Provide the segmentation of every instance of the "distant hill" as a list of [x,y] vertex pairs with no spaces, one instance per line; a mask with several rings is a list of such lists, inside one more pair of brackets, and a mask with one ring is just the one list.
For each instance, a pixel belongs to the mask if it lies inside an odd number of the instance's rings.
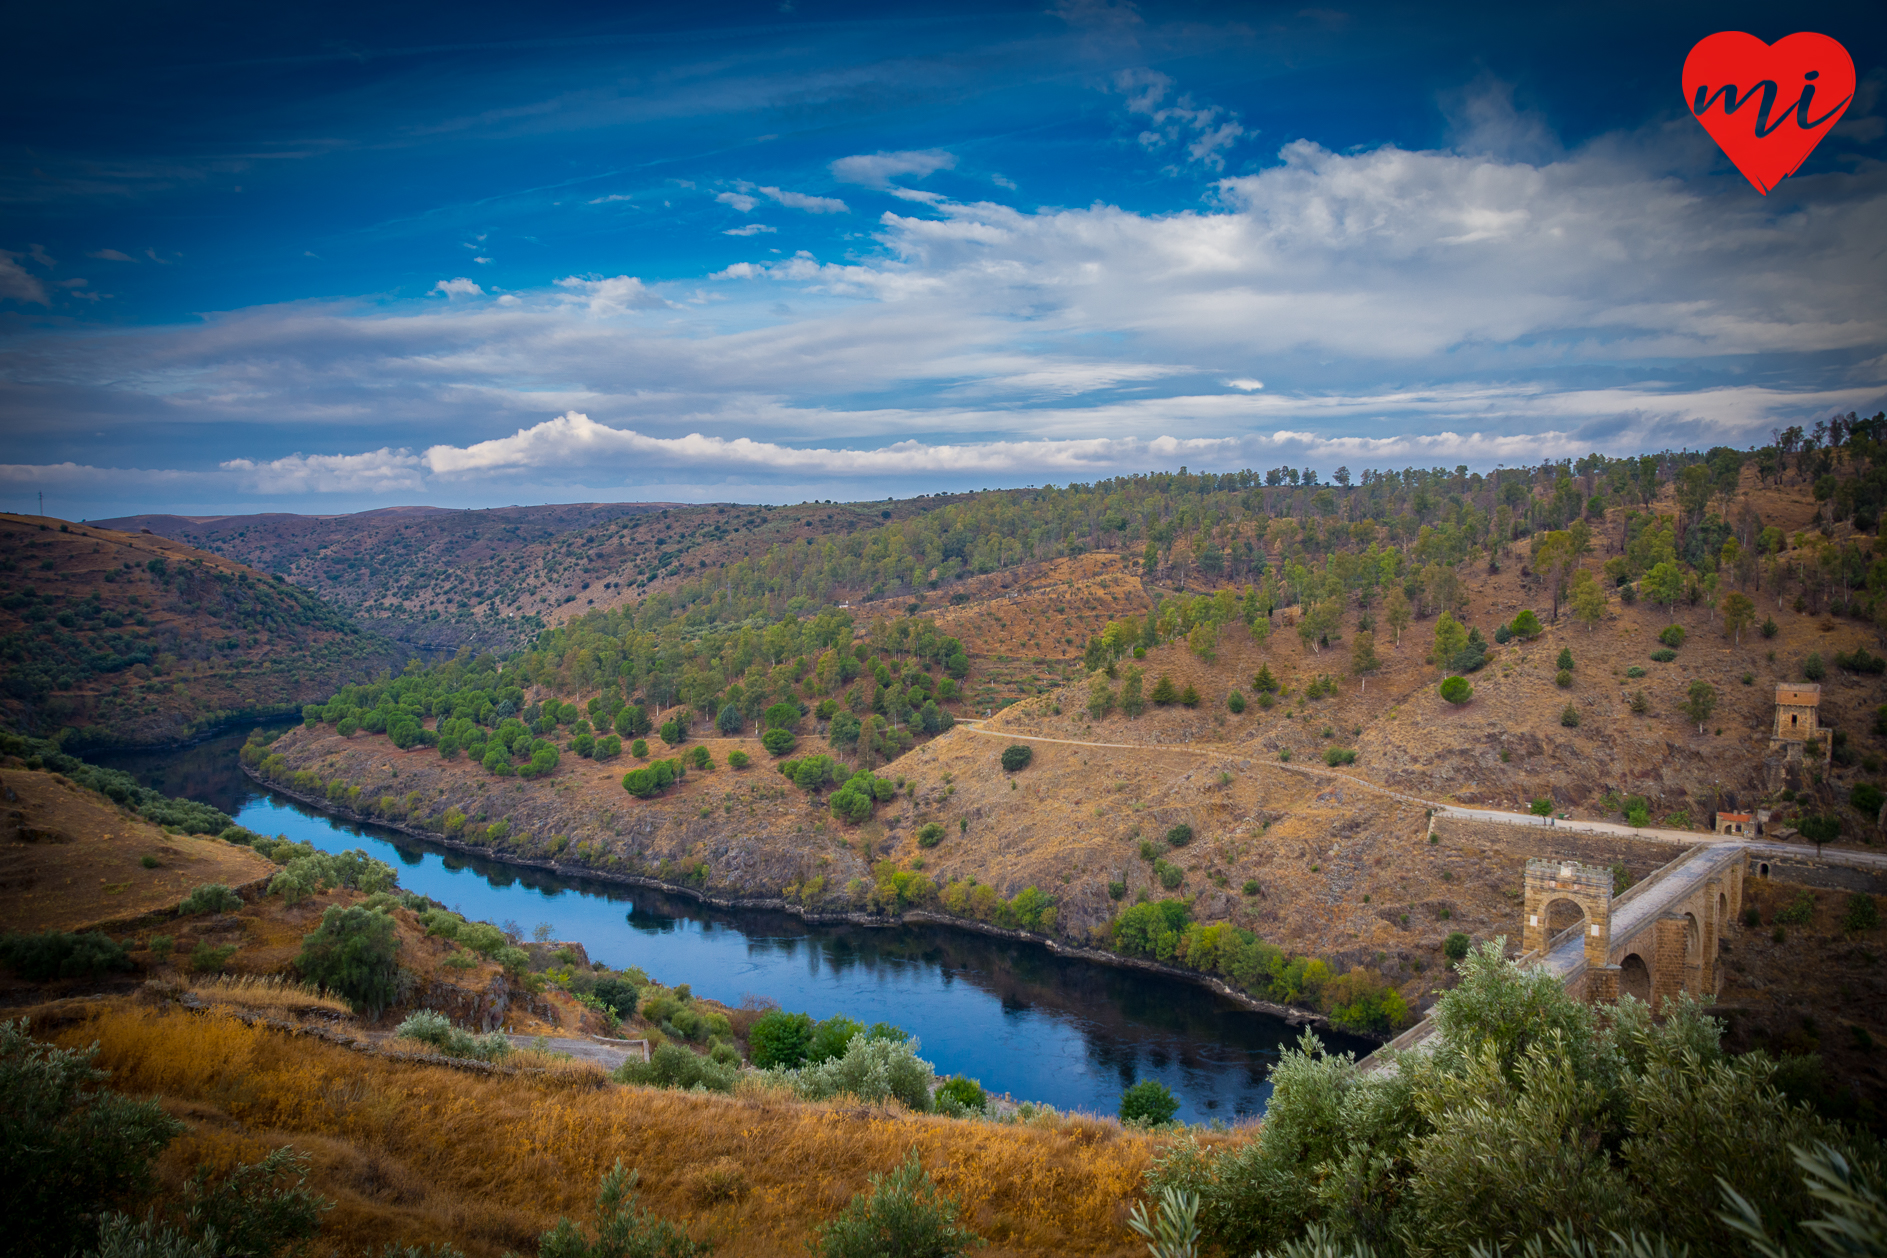
[[71,727],[70,745],[158,745],[186,740],[244,715],[291,711],[353,679],[400,667],[412,652],[376,634],[361,631],[349,616],[314,593],[250,567],[151,533],[125,532],[42,517],[0,514],[0,722],[25,732],[51,735]]

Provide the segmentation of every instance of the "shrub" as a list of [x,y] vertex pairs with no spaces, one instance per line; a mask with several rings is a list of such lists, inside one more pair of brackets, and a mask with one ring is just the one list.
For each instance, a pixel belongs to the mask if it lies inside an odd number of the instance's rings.
[[698,1089],[731,1094],[737,1078],[737,1070],[674,1043],[665,1043],[656,1048],[647,1063],[631,1059],[618,1068],[614,1076],[621,1083],[675,1089]]
[[1164,675],[1159,678],[1149,696],[1155,704],[1165,706],[1178,701],[1179,697],[1178,689],[1170,677]]
[[1753,905],[1749,905],[1742,914],[1742,922],[1745,927],[1754,928],[1760,926],[1761,922],[1760,911]]
[[619,1158],[613,1169],[602,1177],[596,1204],[596,1239],[592,1242],[576,1224],[566,1217],[560,1218],[555,1228],[539,1237],[537,1258],[695,1258],[711,1253],[711,1246],[691,1241],[682,1227],[647,1210],[638,1209],[637,1172],[625,1170]]
[[1182,691],[1179,697],[1179,702],[1184,706],[1190,708],[1196,707],[1202,699],[1194,684],[1188,683]]
[[1686,632],[1681,625],[1670,624],[1658,633],[1658,641],[1664,645],[1673,649],[1682,647],[1686,639]]
[[1194,837],[1194,833],[1189,824],[1179,823],[1169,829],[1164,836],[1168,845],[1172,847],[1180,847],[1189,844]]
[[1160,858],[1160,849],[1152,840],[1141,839],[1139,846],[1139,855],[1142,860],[1152,862]]
[[1569,703],[1563,709],[1560,715],[1560,722],[1563,727],[1572,728],[1578,727],[1582,719],[1576,706]]
[[1878,909],[1873,897],[1865,893],[1856,892],[1850,895],[1843,918],[1843,929],[1850,934],[1873,929],[1879,925]]
[[786,729],[775,727],[767,730],[761,737],[762,745],[767,752],[777,758],[786,755],[796,747],[797,741],[794,735]]
[[1259,895],[1261,889],[1258,881],[1254,879],[1249,879],[1244,884],[1242,890],[1242,894],[1248,897]]
[[296,965],[300,974],[348,1000],[358,1012],[373,1017],[392,1003],[396,993],[398,940],[394,922],[388,915],[356,906],[329,905],[318,928],[305,937]]
[[1841,820],[1837,814],[1828,814],[1807,814],[1801,817],[1797,827],[1803,837],[1818,845],[1834,841],[1840,836]]
[[[861,1023],[843,1015],[835,1015],[815,1024],[806,1059],[807,1064],[816,1064],[842,1057],[854,1036],[864,1033],[866,1029]],[[891,1038],[904,1039],[900,1033]]]
[[1556,674],[1555,683],[1560,689],[1567,689],[1571,687],[1573,680],[1572,673],[1568,670],[1562,669]]
[[1448,935],[1443,946],[1444,957],[1451,963],[1458,963],[1466,957],[1471,945],[1471,941],[1467,933],[1456,931]]
[[1811,681],[1820,681],[1825,677],[1826,671],[1823,660],[1819,652],[1811,652],[1803,662],[1802,669],[1804,677]]
[[1128,886],[1124,880],[1112,879],[1108,883],[1108,893],[1111,899],[1118,901],[1124,898]]
[[1162,859],[1155,862],[1154,871],[1158,879],[1164,888],[1171,890],[1177,889],[1184,880],[1184,871],[1179,867]]
[[1246,709],[1247,703],[1242,693],[1237,690],[1232,690],[1227,697],[1227,707],[1234,714],[1242,714]]
[[1642,666],[1636,665],[1632,665],[1626,669],[1625,675],[1627,678],[1636,679],[1646,676],[1646,670]]
[[1849,804],[1868,817],[1877,816],[1887,799],[1880,787],[1872,783],[1860,783],[1851,788],[1849,796]]
[[1324,754],[1325,763],[1329,766],[1334,767],[1355,763],[1357,753],[1351,749],[1333,747],[1326,750]]
[[1466,703],[1473,697],[1473,689],[1465,679],[1459,676],[1451,676],[1441,683],[1439,691],[1442,698],[1453,705],[1461,705]]
[[856,1194],[838,1218],[816,1229],[812,1251],[824,1258],[955,1258],[970,1247],[984,1245],[982,1237],[957,1223],[958,1204],[940,1192],[924,1172],[914,1149],[900,1167],[886,1176],[872,1175],[869,1189]]
[[45,982],[53,979],[94,978],[108,972],[132,970],[133,966],[125,948],[100,932],[73,933],[48,931],[41,934],[10,933],[0,937],[0,961],[22,978],[32,982]]
[[647,741],[641,738],[636,738],[631,745],[631,755],[639,759],[647,759],[650,753]]
[[944,836],[944,828],[936,822],[930,822],[920,827],[917,832],[916,837],[918,845],[923,848],[936,847]]
[[1032,748],[1025,745],[1010,745],[1001,754],[1001,766],[1007,772],[1017,772],[1028,766],[1032,759]]
[[456,1026],[442,1014],[429,1010],[420,1010],[407,1017],[394,1032],[394,1037],[409,1039],[432,1046],[447,1056],[485,1061],[495,1061],[509,1055],[513,1048],[504,1035],[494,1032],[480,1037]]
[[1551,816],[1554,810],[1554,805],[1551,797],[1535,797],[1530,804],[1530,811],[1532,815],[1543,817]]
[[937,1090],[937,1097],[940,1102],[946,1100],[959,1107],[970,1110],[982,1110],[986,1103],[986,1095],[978,1081],[958,1075],[944,1082]]
[[1119,1118],[1124,1123],[1162,1124],[1171,1121],[1179,1107],[1179,1102],[1165,1085],[1155,1079],[1145,1079],[1123,1091],[1119,1108]]
[[1569,672],[1576,666],[1570,648],[1562,648],[1556,662],[1556,667],[1563,672]]
[[213,883],[199,886],[189,893],[179,904],[178,912],[186,916],[212,912],[219,913],[233,912],[241,908],[243,903],[240,897],[226,885]]
[[863,1032],[853,1035],[841,1056],[823,1061],[814,1061],[789,1073],[788,1080],[803,1099],[818,1100],[844,1095],[870,1102],[894,1098],[912,1111],[925,1112],[930,1108],[929,1082],[933,1074],[932,1065],[916,1057],[916,1041]]
[[809,1016],[803,1013],[791,1013],[772,1009],[756,1020],[748,1032],[749,1056],[755,1066],[764,1069],[797,1067],[806,1061],[812,1039],[813,1024]]
[[136,1100],[98,1087],[109,1075],[92,1064],[98,1047],[70,1051],[33,1040],[23,1020],[0,1022],[0,1109],[6,1138],[0,1141],[0,1217],[6,1220],[9,1253],[65,1258],[91,1246],[97,1230],[96,1212],[114,1202],[135,1200],[152,1189],[151,1164],[158,1153],[186,1129],[154,1100]]
[[1760,628],[1761,635],[1767,639],[1773,639],[1779,631],[1779,627],[1772,616],[1766,618]]
[[1881,674],[1887,671],[1887,658],[1870,654],[1864,647],[1857,647],[1853,653],[1837,653],[1834,657],[1835,664],[1841,669],[1852,672],[1866,674]]
[[1543,627],[1535,612],[1529,609],[1518,614],[1509,625],[1511,633],[1525,641],[1529,641],[1543,633]]
[[651,768],[642,768],[629,771],[622,777],[622,785],[627,792],[638,798],[649,798],[656,794],[658,789],[656,772]]
[[729,751],[727,760],[729,767],[735,770],[742,770],[747,768],[752,764],[751,756],[745,751],[738,749]]
[[1649,708],[1649,702],[1645,692],[1641,689],[1633,692],[1628,702],[1629,710],[1635,715],[1643,715],[1647,713]]
[[1802,890],[1794,901],[1780,909],[1774,915],[1773,920],[1779,925],[1806,925],[1811,921],[1816,907],[1816,900],[1810,892]]
[[1650,653],[1649,658],[1657,662],[1664,663],[1672,662],[1676,657],[1676,652],[1668,648],[1660,648]]
[[595,981],[591,995],[608,1008],[620,1019],[626,1020],[635,1013],[640,993],[638,988],[619,976],[606,976]]
[[1496,627],[1493,637],[1496,644],[1504,645],[1514,636],[1510,628],[1505,624]]
[[198,942],[191,955],[189,968],[196,973],[209,973],[220,972],[237,949],[237,945],[231,944],[218,946],[210,944],[206,939]]

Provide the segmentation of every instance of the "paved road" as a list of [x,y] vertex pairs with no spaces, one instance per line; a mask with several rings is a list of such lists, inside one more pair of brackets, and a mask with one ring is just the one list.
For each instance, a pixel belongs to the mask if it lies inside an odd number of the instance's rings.
[[[1810,861],[1887,873],[1887,853],[1849,849],[1818,849],[1810,844],[1795,844],[1650,827],[1640,828],[1594,820],[1561,819],[1495,810],[1469,808],[1398,792],[1351,774],[1305,765],[1280,762],[1273,767],[1310,776],[1345,782],[1384,796],[1434,810],[1435,816],[1527,827],[1566,830],[1661,842],[1683,847],[1718,844],[1745,845],[1755,857]],[[982,719],[958,721],[972,733],[1018,741],[1155,752],[1182,752],[1230,757],[1246,755],[1233,749],[1176,745],[1107,743],[1028,735],[985,728]]]

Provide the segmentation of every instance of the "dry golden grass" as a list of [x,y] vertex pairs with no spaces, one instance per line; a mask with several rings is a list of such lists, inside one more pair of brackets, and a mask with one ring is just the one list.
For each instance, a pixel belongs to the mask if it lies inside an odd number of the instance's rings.
[[813,1227],[833,1216],[867,1180],[915,1151],[940,1186],[962,1202],[967,1220],[992,1240],[987,1255],[1130,1255],[1142,1252],[1123,1224],[1159,1140],[1087,1117],[1023,1126],[958,1121],[851,1103],[808,1105],[753,1090],[731,1097],[618,1087],[572,1087],[554,1075],[485,1075],[371,1056],[246,1025],[234,1018],[119,1005],[58,1033],[66,1046],[100,1043],[100,1059],[121,1091],[158,1095],[192,1130],[166,1154],[162,1175],[175,1185],[200,1161],[224,1166],[287,1142],[312,1155],[311,1185],[335,1199],[322,1242],[350,1253],[368,1244],[450,1242],[474,1257],[528,1249],[561,1213],[586,1219],[600,1177],[618,1158],[641,1173],[645,1205],[686,1221],[691,1231],[731,1256],[797,1253]]
[[[22,826],[43,836],[30,843],[12,837],[0,844],[0,919],[13,931],[83,930],[174,906],[195,887],[209,882],[240,886],[271,875],[276,866],[252,850],[214,840],[171,834],[56,773],[9,769],[0,772],[0,783],[18,799],[5,810],[20,812]],[[157,864],[146,869],[142,862],[148,855]]]
[[350,1014],[350,1006],[343,1000],[328,994],[316,985],[277,975],[227,974],[197,980],[187,989],[195,996],[213,1006],[226,1006],[253,1012],[265,1012],[289,1015],[322,1012]]

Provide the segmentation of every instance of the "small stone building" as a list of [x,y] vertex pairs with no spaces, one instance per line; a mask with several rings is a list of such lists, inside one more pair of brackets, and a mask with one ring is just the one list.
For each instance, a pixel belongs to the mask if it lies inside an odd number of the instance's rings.
[[1752,814],[1722,811],[1716,813],[1715,832],[1719,834],[1746,837],[1754,836],[1757,832],[1757,827]]
[[1772,735],[1772,749],[1788,752],[1791,759],[1799,755],[1803,746],[1812,741],[1820,743],[1824,755],[1831,755],[1833,730],[1819,726],[1820,686],[1815,684],[1783,684],[1777,686],[1775,704],[1775,723]]

